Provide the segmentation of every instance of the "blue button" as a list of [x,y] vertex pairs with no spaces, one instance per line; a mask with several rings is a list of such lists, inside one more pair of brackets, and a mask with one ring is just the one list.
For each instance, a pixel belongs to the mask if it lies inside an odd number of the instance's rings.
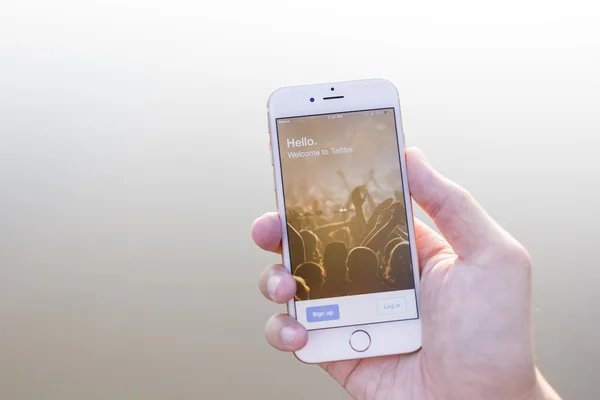
[[329,305],[313,307],[309,307],[306,309],[307,319],[308,322],[320,322],[325,321],[340,320],[339,306],[336,304],[332,304],[334,305]]

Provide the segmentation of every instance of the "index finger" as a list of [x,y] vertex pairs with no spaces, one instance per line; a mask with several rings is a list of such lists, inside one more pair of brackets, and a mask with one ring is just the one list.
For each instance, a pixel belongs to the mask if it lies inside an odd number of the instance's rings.
[[456,254],[464,258],[471,258],[489,248],[498,247],[498,244],[505,242],[502,237],[508,235],[481,207],[466,190],[444,177],[431,166],[425,159],[422,153],[416,149],[407,149],[407,166],[410,189],[413,198],[430,217],[435,223]]
[[265,250],[281,254],[281,240],[282,236],[281,227],[281,222],[278,213],[274,212],[269,212],[264,214],[253,222],[251,231],[253,239],[258,246]]

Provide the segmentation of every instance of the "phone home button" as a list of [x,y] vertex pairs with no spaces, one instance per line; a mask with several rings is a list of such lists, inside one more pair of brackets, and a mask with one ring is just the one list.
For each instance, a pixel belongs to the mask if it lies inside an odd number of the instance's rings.
[[362,330],[357,330],[351,334],[349,341],[351,348],[357,352],[362,352],[366,351],[369,347],[371,343],[371,339],[369,335],[366,331]]

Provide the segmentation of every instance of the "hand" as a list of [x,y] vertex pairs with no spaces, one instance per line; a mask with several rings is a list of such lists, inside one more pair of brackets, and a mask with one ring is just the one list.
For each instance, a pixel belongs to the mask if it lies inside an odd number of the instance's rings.
[[[320,365],[356,399],[439,399],[458,400],[555,399],[559,398],[538,372],[535,363],[532,338],[531,303],[531,270],[530,259],[526,250],[488,215],[465,190],[443,177],[430,166],[418,150],[408,149],[407,156],[409,185],[414,199],[435,222],[443,237],[416,219],[415,231],[421,275],[421,303],[423,330],[423,345],[420,351],[410,354],[358,360],[325,363]],[[286,314],[272,316],[266,326],[266,336],[271,345],[282,351],[296,351],[306,344],[308,337],[305,328]],[[278,303],[285,303],[294,296],[295,280],[281,265],[272,265],[260,277],[260,289],[267,298]],[[281,235],[277,213],[270,213],[256,220],[252,230],[255,242],[263,249],[279,252]]]
[[386,209],[388,209],[391,204],[392,204],[393,200],[392,198],[388,198],[376,206],[374,212],[373,210],[373,214],[379,214],[385,210]]
[[399,212],[400,214],[404,214],[405,213],[404,202],[402,201],[396,201],[392,203],[389,208],[392,213],[392,218],[393,216],[393,215]]
[[363,197],[362,192],[363,186],[358,186],[352,191],[351,196],[352,202],[357,210],[359,208],[364,204],[367,196],[366,193]]
[[399,209],[403,210],[404,209],[402,201],[395,201],[391,204],[390,204],[389,208],[391,211],[395,211],[395,210]]
[[381,228],[381,223],[382,213],[389,208],[393,201],[393,198],[388,198],[376,206],[373,212],[369,218],[369,224],[372,224],[372,226],[369,225],[370,231],[374,228]]

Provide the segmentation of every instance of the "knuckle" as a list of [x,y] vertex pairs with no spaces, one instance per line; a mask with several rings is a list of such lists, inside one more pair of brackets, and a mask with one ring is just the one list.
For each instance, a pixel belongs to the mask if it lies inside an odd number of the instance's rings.
[[453,193],[454,201],[461,204],[466,203],[472,203],[474,200],[472,193],[463,187],[458,185],[453,189]]
[[471,193],[461,186],[455,184],[451,184],[447,191],[446,195],[434,206],[431,212],[431,218],[435,220],[437,216],[444,212],[444,209],[460,209],[465,204],[473,203],[474,199]]
[[531,270],[532,266],[531,258],[525,247],[515,240],[513,239],[506,242],[500,243],[494,246],[488,247],[486,251],[481,255],[480,260],[483,264],[500,264],[509,267]]
[[277,315],[272,315],[267,321],[265,327],[265,335],[269,341],[272,337],[273,333],[273,331],[277,323]]
[[523,267],[527,269],[531,269],[532,265],[531,257],[529,253],[525,247],[519,243],[514,243],[512,251],[511,251],[513,258],[514,263],[519,266]]

